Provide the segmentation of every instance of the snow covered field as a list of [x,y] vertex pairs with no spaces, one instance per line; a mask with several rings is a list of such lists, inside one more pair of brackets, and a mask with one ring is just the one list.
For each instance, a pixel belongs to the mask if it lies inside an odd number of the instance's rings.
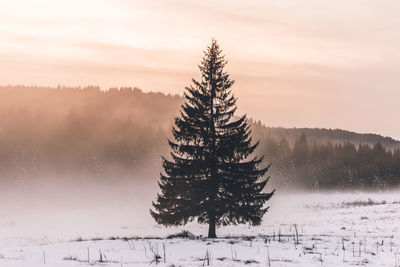
[[[0,220],[0,266],[90,266],[148,266],[149,264],[161,266],[315,266],[400,266],[399,248],[400,244],[400,194],[392,193],[344,193],[328,194],[279,194],[270,202],[271,208],[260,227],[250,227],[246,225],[225,227],[217,229],[218,239],[212,240],[198,237],[207,233],[207,227],[193,224],[178,228],[165,228],[155,225],[147,211],[148,207],[137,208],[140,212],[135,212],[128,204],[103,207],[98,209],[66,210],[54,212],[49,217],[35,212],[17,216],[2,216]],[[178,233],[185,229],[198,236],[194,238],[165,238],[170,234]]]

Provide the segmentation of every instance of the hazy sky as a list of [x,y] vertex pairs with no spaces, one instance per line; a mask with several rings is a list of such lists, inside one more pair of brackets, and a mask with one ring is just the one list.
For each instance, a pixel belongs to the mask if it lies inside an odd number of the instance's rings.
[[229,61],[228,70],[236,81],[234,90],[239,100],[239,111],[261,120],[270,126],[342,128],[362,132],[372,132],[391,136],[400,139],[400,124],[397,116],[400,112],[400,15],[400,1],[367,0],[261,1],[169,1],[124,1],[82,0],[56,1],[52,0],[20,1],[0,0],[0,84],[51,85],[98,85],[105,89],[114,86],[136,86],[146,90],[181,93],[193,77],[199,77],[197,66],[202,56],[202,52],[214,36],[219,41]]

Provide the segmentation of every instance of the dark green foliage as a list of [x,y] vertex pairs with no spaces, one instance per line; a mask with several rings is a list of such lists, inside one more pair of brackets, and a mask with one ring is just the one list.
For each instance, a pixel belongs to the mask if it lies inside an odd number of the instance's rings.
[[153,203],[154,209],[151,213],[157,223],[165,225],[181,225],[196,219],[198,223],[210,224],[209,237],[215,237],[215,225],[237,224],[249,222],[254,225],[259,225],[263,216],[269,209],[263,205],[274,193],[262,193],[268,179],[261,180],[269,167],[261,167],[262,157],[248,159],[258,145],[252,143],[251,132],[245,115],[235,120],[233,117],[236,110],[236,99],[232,93],[231,88],[234,82],[223,69],[227,62],[221,54],[219,46],[213,41],[199,66],[202,76],[200,81],[192,80],[192,85],[186,88],[185,97],[186,101],[182,106],[181,116],[176,118],[172,131],[175,141],[168,141],[171,148],[171,161],[163,157],[163,167],[165,174],[161,174],[161,180],[159,184],[161,191],[157,196],[157,201]]
[[379,142],[372,146],[365,144],[355,144],[347,142],[337,144],[327,143],[317,143],[314,141],[309,141],[306,135],[302,133],[290,148],[284,138],[279,142],[269,135],[264,143],[268,143],[268,146],[264,146],[259,150],[269,157],[274,164],[271,170],[272,175],[280,177],[281,184],[274,186],[302,187],[305,189],[320,190],[329,189],[380,189],[391,188],[400,184],[400,152],[399,148],[391,150],[385,149]]

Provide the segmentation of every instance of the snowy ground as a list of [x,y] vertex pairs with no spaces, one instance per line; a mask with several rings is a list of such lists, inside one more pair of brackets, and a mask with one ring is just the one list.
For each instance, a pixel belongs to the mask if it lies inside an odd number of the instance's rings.
[[[16,217],[8,216],[0,218],[0,266],[81,266],[146,266],[150,265],[167,266],[240,266],[244,265],[255,266],[400,266],[400,233],[399,229],[400,215],[400,194],[392,193],[366,194],[342,193],[340,194],[305,194],[277,195],[271,203],[271,211],[264,217],[264,222],[260,227],[238,226],[231,226],[218,229],[217,233],[221,238],[213,240],[200,238],[190,239],[179,238],[167,239],[167,235],[179,232],[185,229],[198,236],[207,232],[206,227],[193,224],[180,228],[163,228],[154,224],[147,212],[143,215],[129,213],[129,206],[109,207],[98,210],[74,210],[54,212],[50,218],[34,213]],[[156,255],[160,256],[158,264],[155,260]]]

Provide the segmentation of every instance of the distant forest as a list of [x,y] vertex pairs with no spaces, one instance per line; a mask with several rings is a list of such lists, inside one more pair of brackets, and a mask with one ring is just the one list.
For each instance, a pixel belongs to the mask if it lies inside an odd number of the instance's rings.
[[[0,184],[9,184],[18,185],[27,180],[41,182],[45,180],[69,179],[83,183],[90,181],[120,181],[126,179],[150,179],[142,173],[150,174],[152,183],[157,180],[161,162],[160,155],[168,155],[168,145],[167,140],[170,136],[170,129],[183,101],[182,96],[157,93],[145,93],[136,88],[112,88],[104,92],[97,87],[76,88],[64,87],[51,88],[47,87],[0,86]],[[400,142],[390,138],[372,134],[360,134],[342,130],[295,128],[290,129],[267,127],[259,121],[250,120],[254,140],[261,140],[257,153],[265,155],[265,161],[272,164],[269,174],[274,187],[281,188],[301,187],[305,189],[319,190],[326,189],[386,189],[400,184]]]

